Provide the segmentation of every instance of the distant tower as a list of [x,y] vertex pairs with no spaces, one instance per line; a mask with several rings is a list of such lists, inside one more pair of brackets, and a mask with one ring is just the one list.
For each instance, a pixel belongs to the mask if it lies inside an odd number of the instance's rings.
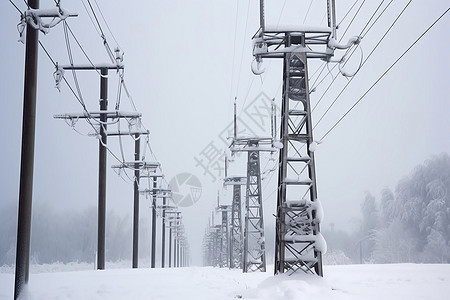
[[265,243],[263,214],[261,181],[260,162],[259,140],[248,140],[248,148],[255,148],[254,150],[248,151],[247,172],[246,205],[245,218],[243,268],[244,272],[259,270],[265,272],[266,270]]
[[243,242],[242,227],[242,223],[241,216],[242,212],[241,207],[242,207],[241,198],[241,186],[246,185],[246,177],[233,176],[235,177],[225,177],[224,182],[224,186],[232,185],[233,189],[233,194],[231,214],[231,230],[230,238],[231,240],[230,247],[229,268],[242,268]]
[[274,148],[274,137],[237,137],[237,120],[236,103],[234,103],[234,134],[230,148],[231,153],[242,152],[247,152],[247,171],[245,213],[244,234],[242,266],[243,272],[266,271],[265,241],[262,198],[261,178],[260,157],[260,152],[275,152],[279,149]]
[[221,213],[221,221],[219,235],[219,256],[220,254],[219,263],[219,267],[229,267],[230,240],[229,231],[229,214],[231,210],[230,205],[220,205],[219,202],[216,211]]

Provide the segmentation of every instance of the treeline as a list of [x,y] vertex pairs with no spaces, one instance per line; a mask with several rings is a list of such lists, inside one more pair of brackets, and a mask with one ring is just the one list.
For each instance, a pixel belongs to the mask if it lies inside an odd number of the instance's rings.
[[[97,240],[97,213],[96,208],[90,208],[83,211],[57,212],[48,205],[37,205],[33,209],[31,243],[30,255],[32,263],[47,264],[58,262],[62,263],[81,262],[94,263],[96,258]],[[128,215],[121,217],[111,211],[107,214],[106,235],[106,259],[110,261],[131,260],[132,246],[132,232],[131,219]],[[15,260],[17,217],[17,208],[15,204],[8,204],[0,208],[0,265],[13,265]],[[143,223],[140,227],[140,255],[148,259],[149,248],[149,232]],[[145,223],[146,219],[140,222]]]
[[421,263],[450,263],[450,158],[448,154],[443,154],[433,157],[415,168],[410,175],[399,181],[394,191],[386,188],[382,190],[379,200],[367,192],[361,206],[362,221],[358,231],[350,235],[341,231],[324,233],[330,246],[330,252],[327,258],[330,263],[347,263],[351,262],[376,263],[404,263],[408,262]]

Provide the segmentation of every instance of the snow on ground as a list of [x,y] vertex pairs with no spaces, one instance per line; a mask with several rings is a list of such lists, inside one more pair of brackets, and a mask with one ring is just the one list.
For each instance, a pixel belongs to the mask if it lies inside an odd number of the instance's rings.
[[[272,276],[271,272],[244,274],[240,271],[208,267],[194,267],[175,269],[112,269],[101,271],[86,270],[72,271],[74,267],[70,266],[66,272],[34,273],[30,275],[30,282],[27,288],[28,299],[37,300],[44,299],[48,300],[57,299],[69,300],[74,299],[112,300],[121,299],[201,299],[210,300],[233,299],[312,299],[361,300],[380,299],[384,300],[395,299],[446,299],[450,293],[450,265],[412,264],[394,264],[390,265],[362,265],[324,266],[325,278],[303,274]],[[14,277],[13,273],[0,273],[0,299],[13,299]],[[62,266],[52,267],[46,266],[44,270],[62,270]]]

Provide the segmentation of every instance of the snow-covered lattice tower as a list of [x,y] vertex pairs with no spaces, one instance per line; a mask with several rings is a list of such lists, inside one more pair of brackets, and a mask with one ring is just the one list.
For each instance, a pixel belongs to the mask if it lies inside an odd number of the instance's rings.
[[322,209],[317,197],[316,177],[314,157],[314,149],[315,143],[313,139],[311,114],[310,95],[308,80],[308,58],[317,58],[327,61],[332,57],[336,48],[343,49],[347,48],[360,40],[355,38],[346,45],[341,45],[334,39],[335,33],[334,0],[328,0],[328,27],[293,26],[289,27],[284,26],[266,27],[264,23],[264,1],[260,0],[260,29],[254,37],[254,44],[253,53],[255,59],[252,65],[253,72],[258,75],[262,73],[260,66],[263,58],[278,58],[283,59],[283,88],[282,95],[280,141],[283,145],[279,155],[276,238],[275,253],[275,273],[293,272],[301,270],[323,276],[322,265],[322,253],[325,249],[326,245],[320,231],[320,224],[322,213]]
[[[243,272],[266,271],[265,242],[263,212],[261,179],[260,156],[260,152],[268,152],[273,153],[278,150],[274,145],[276,142],[273,135],[270,137],[237,137],[237,118],[236,103],[234,103],[234,135],[230,146],[230,150],[233,156],[237,152],[247,152],[247,166],[246,189],[245,215],[242,266]],[[272,123],[273,121],[274,112],[272,112]]]
[[247,165],[245,215],[243,251],[243,272],[266,271],[265,244],[262,197],[260,159],[260,152],[274,152],[278,150],[273,147],[274,138],[266,138],[256,137],[250,138],[240,138],[234,137],[230,149],[232,153],[239,152],[247,152]]
[[216,211],[221,213],[220,236],[219,240],[220,246],[219,250],[220,258],[219,267],[229,267],[229,252],[230,248],[229,225],[229,214],[231,211],[230,205],[218,205]]
[[246,177],[234,176],[230,177],[226,177],[224,180],[224,186],[233,185],[233,193],[231,215],[231,222],[230,247],[229,268],[242,268],[243,241],[242,228],[241,209],[242,205],[241,200],[241,186],[246,185]]

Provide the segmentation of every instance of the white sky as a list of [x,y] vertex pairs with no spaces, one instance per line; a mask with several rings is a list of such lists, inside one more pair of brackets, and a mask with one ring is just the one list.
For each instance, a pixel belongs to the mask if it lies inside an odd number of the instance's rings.
[[[194,161],[209,143],[225,148],[218,136],[232,121],[232,105],[234,97],[238,97],[238,108],[241,112],[261,91],[280,102],[281,60],[265,61],[266,72],[261,79],[252,75],[250,68],[252,57],[251,38],[259,26],[259,1],[227,1],[223,0],[165,1],[97,1],[125,55],[126,82],[138,109],[143,115],[143,122],[150,131],[150,143],[162,165],[168,181],[178,173],[189,172],[199,177],[203,187],[202,198],[193,206],[182,210],[187,231],[193,251],[199,251],[205,227],[215,203],[220,181],[213,182]],[[446,137],[450,122],[448,115],[450,104],[447,91],[450,47],[446,29],[450,28],[450,19],[447,15],[391,70],[367,96],[322,143],[316,153],[318,193],[325,210],[324,229],[333,221],[336,229],[353,229],[366,189],[378,197],[382,187],[392,187],[415,166],[433,155],[450,151],[450,140]],[[60,120],[53,119],[53,114],[81,111],[81,107],[64,85],[60,94],[54,87],[53,75],[54,69],[44,52],[40,50],[39,59],[34,195],[34,206],[47,202],[57,209],[82,209],[97,204],[97,174],[98,144],[95,139],[78,135]],[[0,86],[0,102],[2,106],[0,162],[1,166],[0,180],[1,202],[17,201],[19,181],[23,90],[24,45],[17,43],[19,15],[7,0],[0,3],[0,23],[2,31]],[[315,137],[320,138],[336,121],[437,17],[448,8],[448,1],[417,0],[412,2],[398,22],[315,131]],[[94,63],[108,60],[100,38],[80,1],[61,1],[64,8],[79,13],[79,17],[67,21]],[[284,1],[266,1],[266,23],[275,23],[280,19],[280,24],[303,23],[310,1],[287,1],[280,17]],[[120,214],[132,214],[132,187],[110,170],[108,174],[107,207]],[[408,2],[396,0],[361,43],[365,57]],[[47,35],[39,37],[54,59],[62,64],[68,63],[61,23]],[[91,71],[78,74],[85,101],[89,109],[98,111],[99,77]],[[263,193],[267,226],[273,227],[273,212],[276,200],[276,175],[265,178]],[[380,1],[367,1],[343,40],[359,33]],[[316,122],[345,84],[346,78],[338,78],[312,116]],[[321,25],[327,2],[315,0],[304,24]],[[110,72],[109,107],[113,108],[116,96],[117,82],[114,72]],[[312,96],[312,106],[316,103],[332,79],[329,75]],[[338,1],[337,17],[340,21],[354,1]],[[125,138],[123,142],[128,160],[133,159],[133,141]],[[72,40],[75,62],[86,63]],[[355,9],[341,25],[338,36],[342,35]],[[109,138],[112,151],[119,153],[117,139]],[[142,198],[143,214],[149,215],[149,202]],[[103,25],[109,44],[115,48],[116,43]],[[124,110],[131,110],[130,105],[124,94],[122,100]],[[41,8],[53,7],[54,1],[41,1]],[[311,75],[321,62],[310,62]],[[229,202],[231,195],[221,191],[222,198]],[[108,156],[108,164],[117,164],[112,157]],[[22,10],[25,3],[15,0]],[[234,166],[235,170],[242,171],[244,167]]]

